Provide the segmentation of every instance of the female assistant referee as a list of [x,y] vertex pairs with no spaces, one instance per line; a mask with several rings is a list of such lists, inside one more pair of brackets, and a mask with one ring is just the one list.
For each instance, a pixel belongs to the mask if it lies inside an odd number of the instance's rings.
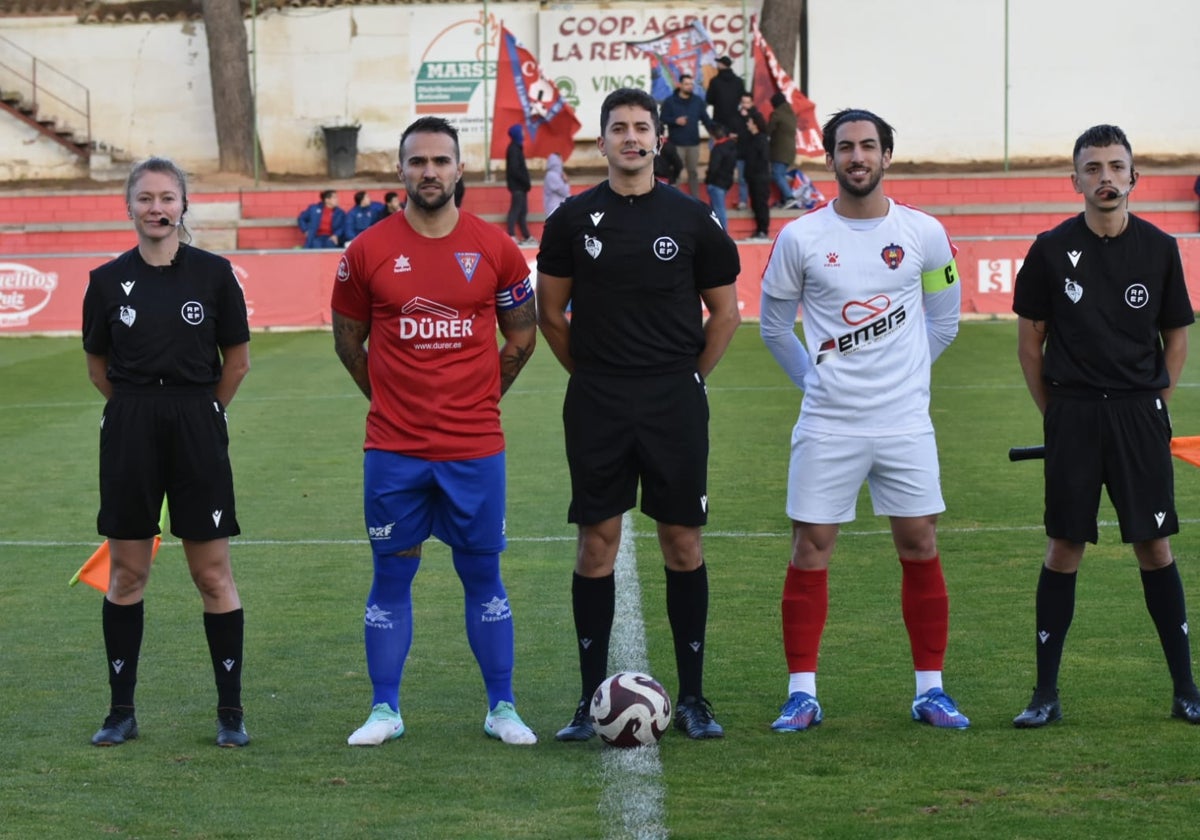
[[249,333],[244,296],[228,260],[182,242],[188,205],[185,175],[175,163],[161,157],[137,163],[127,179],[125,197],[139,244],[91,272],[83,306],[83,342],[90,380],[107,400],[100,423],[100,506],[97,530],[109,540],[112,568],[101,614],[111,694],[110,712],[91,742],[98,746],[119,745],[138,736],[134,698],[144,624],[143,595],[150,571],[153,542],[165,493],[173,534],[181,540],[191,575],[203,602],[205,630],[217,684],[217,745],[236,748],[248,744],[240,698],[243,648],[243,611],[231,570],[229,537],[239,535],[228,446],[226,409],[249,369]]

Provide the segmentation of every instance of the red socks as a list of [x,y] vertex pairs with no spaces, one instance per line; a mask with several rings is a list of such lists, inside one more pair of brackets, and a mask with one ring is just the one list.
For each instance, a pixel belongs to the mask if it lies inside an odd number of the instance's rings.
[[939,556],[935,555],[931,560],[912,560],[900,558],[902,569],[902,611],[905,624],[909,635],[914,667],[918,671],[942,671],[948,635],[949,613],[948,598]]
[[789,673],[816,672],[820,643],[828,612],[828,570],[801,570],[789,564],[785,581],[782,600],[782,625],[784,649]]

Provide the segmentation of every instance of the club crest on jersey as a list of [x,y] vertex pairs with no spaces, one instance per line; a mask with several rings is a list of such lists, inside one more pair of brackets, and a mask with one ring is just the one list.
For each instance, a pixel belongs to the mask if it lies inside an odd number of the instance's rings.
[[349,278],[349,270],[348,263],[344,255],[342,256],[339,261],[336,273],[336,280],[339,282],[346,282]]
[[594,260],[598,258],[602,250],[602,244],[599,239],[586,233],[584,239],[584,249]]
[[679,254],[679,245],[670,237],[665,236],[657,238],[653,244],[653,251],[656,257],[662,261],[671,261]]
[[136,311],[133,307],[127,306],[121,306],[119,310],[119,319],[128,327],[132,327],[136,319]]
[[893,243],[884,247],[881,252],[881,257],[885,263],[890,269],[894,270],[898,268],[904,259],[904,249],[898,245]]
[[1064,291],[1067,297],[1074,303],[1078,303],[1083,295],[1083,288],[1077,283],[1069,278],[1065,278]]
[[480,260],[480,253],[456,252],[455,257],[460,267],[467,282],[470,283]]

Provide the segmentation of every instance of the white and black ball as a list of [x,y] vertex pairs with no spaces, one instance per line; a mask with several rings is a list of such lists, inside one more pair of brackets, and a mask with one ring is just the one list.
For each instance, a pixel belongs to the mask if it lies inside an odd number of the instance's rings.
[[607,678],[598,688],[592,698],[590,710],[595,731],[606,744],[621,748],[637,747],[656,744],[668,728],[671,720],[671,701],[663,686],[648,674],[630,671],[615,674]]

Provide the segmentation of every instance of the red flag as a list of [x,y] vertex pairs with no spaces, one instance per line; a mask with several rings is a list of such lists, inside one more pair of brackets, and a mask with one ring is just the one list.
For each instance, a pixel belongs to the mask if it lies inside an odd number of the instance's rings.
[[825,153],[822,141],[821,129],[815,113],[815,104],[802,93],[788,74],[784,71],[770,47],[762,36],[756,20],[751,20],[753,59],[755,64],[753,87],[756,108],[767,118],[773,110],[769,100],[775,92],[782,92],[788,99],[797,118],[796,150],[798,154],[810,157],[823,157]]
[[582,128],[572,109],[564,99],[554,83],[545,76],[531,53],[505,28],[501,27],[501,32],[490,155],[492,159],[504,159],[508,140],[508,129],[517,123],[523,127],[525,137],[524,152],[527,157],[547,157],[552,153],[557,153],[566,161],[574,149],[574,135]]

